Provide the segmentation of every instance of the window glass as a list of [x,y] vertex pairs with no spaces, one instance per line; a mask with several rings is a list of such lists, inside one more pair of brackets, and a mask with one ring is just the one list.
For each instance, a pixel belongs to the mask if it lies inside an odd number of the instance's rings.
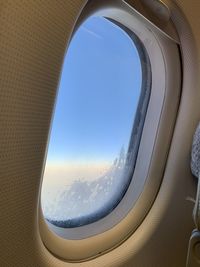
[[41,196],[41,201],[44,217],[52,224],[65,228],[76,227],[94,222],[105,216],[112,211],[123,197],[131,180],[140,137],[138,131],[141,120],[141,100],[143,84],[142,79],[143,75],[141,59],[136,39],[132,38],[123,28],[105,18],[99,17],[90,17],[80,27],[75,34],[68,49],[64,62],[51,131]]

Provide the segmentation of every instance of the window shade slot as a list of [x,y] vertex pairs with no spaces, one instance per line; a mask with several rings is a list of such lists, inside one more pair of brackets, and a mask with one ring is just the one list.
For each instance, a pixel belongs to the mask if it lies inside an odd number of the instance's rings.
[[147,26],[149,29],[153,29],[160,32],[161,34],[170,39],[178,44],[180,43],[179,40],[177,33],[171,22],[171,13],[169,7],[166,5],[161,1],[144,0],[140,1],[136,0],[137,1],[131,0],[123,0],[123,3],[126,4],[126,5],[140,16],[142,20]]

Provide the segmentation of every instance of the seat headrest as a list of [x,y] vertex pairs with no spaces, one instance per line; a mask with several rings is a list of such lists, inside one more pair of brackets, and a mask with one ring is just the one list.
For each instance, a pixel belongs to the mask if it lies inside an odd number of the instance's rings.
[[191,156],[191,168],[193,175],[199,178],[200,172],[200,124],[199,124],[196,130],[193,140]]

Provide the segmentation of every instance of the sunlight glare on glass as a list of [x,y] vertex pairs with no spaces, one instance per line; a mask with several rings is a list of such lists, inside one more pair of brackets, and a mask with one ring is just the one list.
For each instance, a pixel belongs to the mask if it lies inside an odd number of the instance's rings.
[[133,41],[123,29],[105,18],[99,17],[91,17],[82,24],[73,37],[64,60],[61,78],[52,126],[42,188],[41,200],[44,217],[51,223],[61,227],[75,227],[95,221],[109,213],[116,205],[123,193],[124,188],[130,178],[130,167],[127,163],[127,155],[134,121],[142,86],[142,74],[140,58],[136,47]]

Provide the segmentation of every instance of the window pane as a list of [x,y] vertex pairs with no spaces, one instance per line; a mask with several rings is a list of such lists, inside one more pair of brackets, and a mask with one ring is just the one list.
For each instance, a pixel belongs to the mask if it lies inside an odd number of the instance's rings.
[[100,17],[91,17],[83,23],[74,36],[71,42],[64,62],[50,139],[41,196],[42,208],[45,218],[53,224],[64,228],[81,226],[95,221],[105,216],[115,208],[125,193],[130,182],[134,166],[134,159],[137,153],[136,149],[138,142],[137,134],[140,120],[138,114],[138,106],[141,101],[142,81],[142,66],[136,42],[123,29],[107,19]]

